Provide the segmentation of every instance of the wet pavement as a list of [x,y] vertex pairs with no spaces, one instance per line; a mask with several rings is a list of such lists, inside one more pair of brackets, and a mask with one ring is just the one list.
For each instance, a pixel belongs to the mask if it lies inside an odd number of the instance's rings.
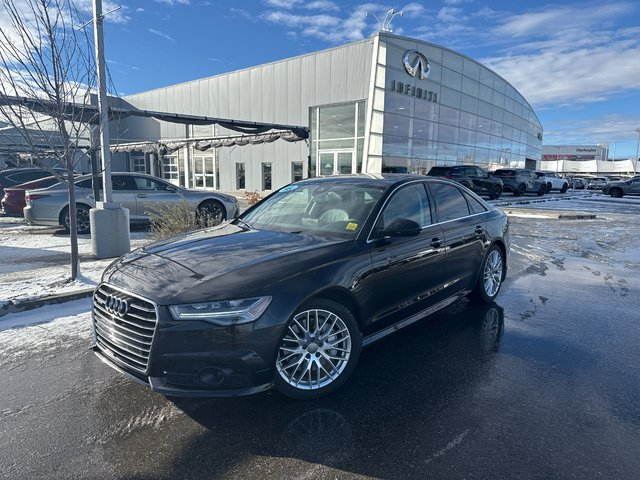
[[145,387],[132,383],[104,365],[87,350],[90,339],[89,300],[77,302],[78,315],[30,327],[0,331],[0,478],[137,478],[261,478],[518,479],[578,478],[637,479],[640,468],[640,322],[638,313],[640,278],[640,202],[621,205],[606,201],[595,220],[565,220],[520,216],[511,217],[513,241],[508,278],[495,304],[481,307],[461,302],[365,349],[350,383],[330,397],[312,402],[296,402],[273,393],[238,399],[173,399],[149,392]]

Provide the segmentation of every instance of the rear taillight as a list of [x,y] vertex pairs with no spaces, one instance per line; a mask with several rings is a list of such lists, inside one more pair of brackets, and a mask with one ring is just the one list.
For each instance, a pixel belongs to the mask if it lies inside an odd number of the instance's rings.
[[32,201],[37,199],[49,197],[51,195],[32,194],[27,194],[26,193],[25,198],[26,203],[31,203]]

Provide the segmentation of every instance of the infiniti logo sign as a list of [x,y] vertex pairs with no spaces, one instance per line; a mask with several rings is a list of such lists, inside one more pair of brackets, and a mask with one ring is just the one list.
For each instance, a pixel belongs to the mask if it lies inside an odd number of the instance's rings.
[[110,294],[105,299],[105,307],[108,312],[114,315],[118,316],[123,317],[128,313],[129,307],[127,300],[118,297]]
[[430,72],[430,65],[428,60],[425,55],[416,50],[407,50],[403,57],[403,64],[408,74],[414,77],[419,73],[420,73],[419,79],[423,80],[427,78]]

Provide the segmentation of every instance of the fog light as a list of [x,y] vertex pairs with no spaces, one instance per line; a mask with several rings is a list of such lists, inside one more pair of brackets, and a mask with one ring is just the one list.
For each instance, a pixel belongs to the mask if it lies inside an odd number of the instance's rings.
[[219,368],[211,367],[200,370],[200,378],[202,382],[211,385],[218,385],[222,384],[226,380],[228,373],[223,370]]

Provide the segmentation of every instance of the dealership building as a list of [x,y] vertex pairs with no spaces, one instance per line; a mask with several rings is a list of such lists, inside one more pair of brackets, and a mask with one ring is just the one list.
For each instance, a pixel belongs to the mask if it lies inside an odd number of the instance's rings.
[[[330,49],[212,77],[123,97],[124,106],[142,111],[171,112],[180,122],[172,122],[168,116],[134,116],[112,121],[110,127],[114,169],[153,173],[185,187],[231,190],[268,191],[307,176],[356,173],[406,172],[424,174],[434,165],[474,164],[489,169],[504,167],[539,168],[542,154],[542,129],[539,119],[525,98],[502,77],[471,58],[441,46],[380,31],[370,38]],[[223,119],[263,125],[278,124],[272,129],[263,128],[249,129],[236,128],[228,121],[215,122],[211,119]],[[306,138],[295,127],[305,127],[310,135]]]

